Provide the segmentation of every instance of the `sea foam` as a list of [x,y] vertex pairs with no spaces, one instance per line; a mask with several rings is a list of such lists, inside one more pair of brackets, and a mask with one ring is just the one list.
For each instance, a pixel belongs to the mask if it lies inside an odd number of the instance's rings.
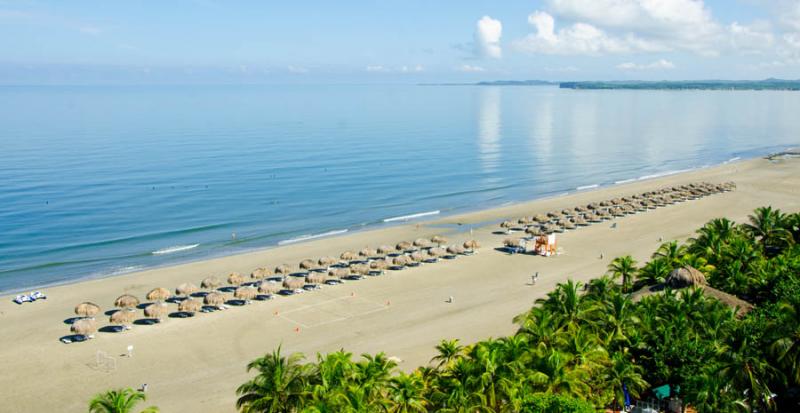
[[436,215],[440,214],[440,210],[436,210],[434,211],[424,212],[413,214],[402,216],[387,218],[382,221],[388,224],[388,222],[405,221],[426,216]]
[[182,245],[169,247],[157,250],[152,252],[153,255],[161,255],[174,253],[187,250],[193,249],[199,246],[201,244],[193,244],[189,245]]

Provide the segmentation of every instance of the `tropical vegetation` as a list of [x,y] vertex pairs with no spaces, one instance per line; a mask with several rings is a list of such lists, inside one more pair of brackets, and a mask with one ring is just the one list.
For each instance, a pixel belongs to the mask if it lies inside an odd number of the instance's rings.
[[[662,245],[641,266],[630,256],[613,259],[607,273],[584,284],[566,280],[514,320],[519,329],[511,336],[465,344],[455,340],[441,340],[430,363],[407,373],[399,370],[395,362],[384,354],[354,356],[344,350],[318,356],[309,362],[300,354],[283,354],[280,348],[251,362],[247,367],[255,375],[237,389],[237,408],[242,412],[564,412],[585,413],[607,408],[621,409],[629,400],[658,400],[652,389],[666,386],[682,405],[690,405],[698,412],[749,412],[800,411],[800,215],[766,207],[757,209],[743,225],[721,217],[705,224],[687,243],[669,242]],[[673,290],[669,281],[678,269],[691,267],[703,273],[708,284]],[[749,312],[714,298],[712,289],[752,303]]]

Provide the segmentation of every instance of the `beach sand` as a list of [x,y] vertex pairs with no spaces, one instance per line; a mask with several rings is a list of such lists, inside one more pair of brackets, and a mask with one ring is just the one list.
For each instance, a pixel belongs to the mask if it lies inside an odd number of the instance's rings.
[[[428,221],[279,247],[251,253],[49,288],[45,289],[49,299],[17,307],[7,295],[0,300],[0,364],[3,368],[0,383],[4,397],[1,410],[12,412],[83,412],[92,395],[110,388],[149,385],[147,405],[157,405],[164,411],[235,412],[236,388],[250,377],[244,368],[249,361],[282,345],[283,353],[302,352],[312,359],[319,353],[344,349],[356,355],[383,351],[402,360],[398,367],[407,370],[428,362],[441,338],[458,338],[464,343],[514,333],[513,317],[531,307],[534,300],[569,278],[582,282],[600,276],[614,257],[629,254],[643,262],[659,246],[659,240],[683,240],[693,235],[693,231],[712,218],[725,216],[740,222],[757,206],[770,205],[786,211],[800,211],[800,159],[790,159],[773,162],[756,159],[665,177]],[[442,233],[453,242],[475,237],[483,245],[478,254],[336,286],[327,286],[317,291],[209,314],[199,314],[192,319],[169,319],[156,326],[137,326],[122,334],[99,333],[88,342],[65,345],[57,340],[69,331],[63,320],[74,316],[72,307],[86,299],[100,304],[104,311],[112,309],[113,300],[123,292],[142,296],[157,285],[172,289],[186,280],[198,284],[205,276],[216,275],[221,278],[233,270],[246,274],[256,267],[298,263],[303,258],[313,258],[429,236]],[[510,256],[496,250],[506,236],[493,234],[498,225],[475,227],[472,237],[467,229],[477,223],[494,222],[684,183],[736,181],[737,190],[618,219],[585,228],[558,236],[563,255],[548,258],[525,255]],[[123,357],[129,344],[134,346],[133,358]],[[540,273],[536,286],[529,285],[532,273]],[[103,326],[108,319],[97,317]],[[444,302],[452,295],[455,303]]]

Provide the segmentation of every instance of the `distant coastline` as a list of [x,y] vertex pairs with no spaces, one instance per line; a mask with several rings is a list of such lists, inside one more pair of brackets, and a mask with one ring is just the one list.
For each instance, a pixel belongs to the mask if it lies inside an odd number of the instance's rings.
[[420,84],[424,86],[557,86],[563,89],[610,90],[765,90],[788,91],[800,91],[800,80],[766,79],[764,80],[698,80],[676,81],[575,81],[558,82],[541,80],[506,80],[484,81],[472,83],[454,83]]

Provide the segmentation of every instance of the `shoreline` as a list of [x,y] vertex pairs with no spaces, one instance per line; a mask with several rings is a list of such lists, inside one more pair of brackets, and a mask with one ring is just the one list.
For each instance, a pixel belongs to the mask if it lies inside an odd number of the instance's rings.
[[[518,328],[511,320],[568,278],[580,283],[603,274],[612,258],[629,254],[640,262],[648,259],[662,241],[685,240],[710,219],[724,216],[740,223],[758,206],[771,205],[787,212],[800,210],[800,159],[786,159],[773,162],[759,158],[669,176],[444,217],[424,223],[413,223],[319,239],[260,251],[64,285],[47,290],[48,299],[18,306],[9,300],[0,302],[0,315],[6,335],[0,336],[0,359],[11,374],[0,377],[0,387],[8,389],[7,408],[12,411],[85,411],[87,401],[95,394],[108,389],[149,384],[148,402],[166,411],[235,412],[235,389],[250,377],[244,366],[250,361],[281,346],[285,355],[299,351],[312,360],[316,354],[344,349],[354,355],[383,352],[400,360],[398,369],[408,371],[428,363],[441,339],[458,339],[464,344],[510,334]],[[338,254],[344,251],[395,243],[443,234],[452,243],[463,242],[465,237],[477,239],[482,246],[476,254],[385,274],[289,297],[282,297],[185,319],[168,318],[156,325],[137,325],[122,333],[98,332],[94,340],[66,345],[57,340],[70,330],[64,319],[72,318],[75,305],[86,300],[97,303],[103,311],[112,309],[115,297],[127,293],[141,298],[154,287],[173,288],[184,281],[196,283],[211,275],[221,276],[233,271],[247,274],[255,268]],[[716,183],[734,181],[736,190],[624,217],[557,235],[561,254],[548,258],[523,254],[509,255],[496,249],[508,235],[495,234],[500,228],[492,220],[526,216],[671,186],[704,181]],[[42,376],[53,391],[49,398],[41,399]],[[122,356],[130,344],[135,347],[133,358]],[[534,285],[528,283],[535,271],[542,275]],[[98,314],[99,326],[107,325],[107,317]],[[100,363],[101,356],[114,364]]]
[[[585,194],[635,183],[641,183],[729,165],[735,163],[743,163],[760,159],[770,160],[774,156],[793,151],[795,147],[789,147],[777,152],[761,153],[752,157],[743,158],[736,156],[720,163],[703,165],[684,169],[663,171],[622,180],[594,183],[563,190],[558,190],[528,199],[507,201],[500,205],[478,206],[473,209],[465,206],[459,207],[443,208],[433,211],[416,212],[401,216],[384,218],[376,222],[323,231],[318,234],[300,235],[263,246],[255,246],[231,253],[209,251],[207,255],[150,266],[136,265],[129,271],[116,270],[84,275],[73,279],[4,290],[0,290],[0,296],[5,298],[22,293],[51,288],[67,286],[92,281],[131,275],[144,272],[162,270],[167,268],[252,254],[263,253],[280,248],[304,244],[308,242],[341,238],[364,232],[377,231],[405,225],[430,225],[457,216],[487,213],[499,209],[555,199],[577,194]],[[158,251],[179,246],[172,246]],[[494,220],[499,222],[502,218]],[[427,218],[432,215],[436,217]]]

